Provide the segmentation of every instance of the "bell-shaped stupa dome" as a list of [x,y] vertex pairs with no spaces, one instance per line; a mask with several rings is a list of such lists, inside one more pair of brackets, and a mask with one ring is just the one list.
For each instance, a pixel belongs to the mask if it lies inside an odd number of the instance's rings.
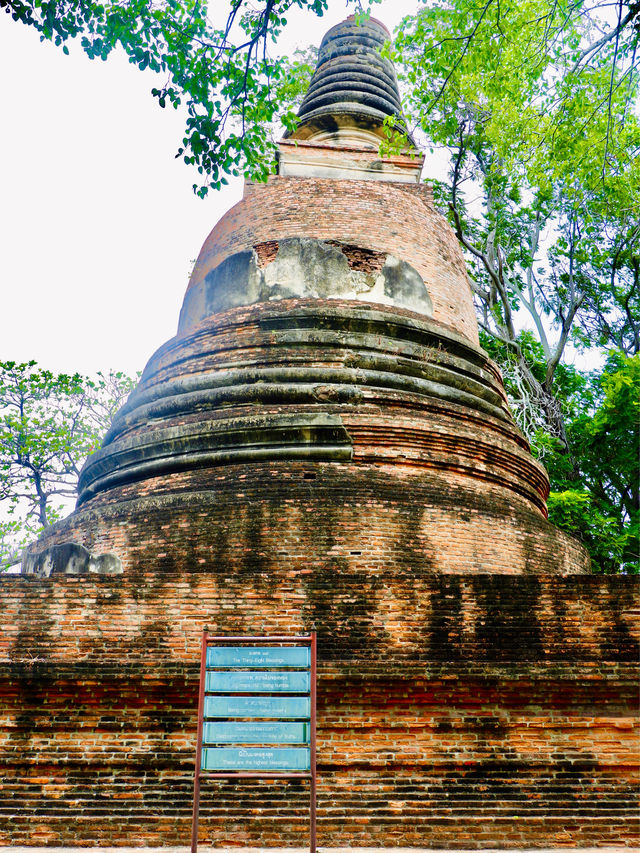
[[[24,573],[120,573],[121,577],[6,578],[2,710],[3,830],[12,843],[137,844],[176,850],[191,830],[196,744],[238,771],[231,780],[204,773],[197,840],[208,849],[302,847],[309,841],[309,786],[276,767],[311,744],[317,721],[318,835],[326,849],[447,849],[629,844],[635,827],[635,745],[631,723],[636,698],[633,590],[624,578],[556,577],[586,573],[589,558],[580,544],[552,526],[545,516],[549,479],[512,420],[499,370],[481,348],[465,264],[457,239],[420,177],[421,158],[410,151],[381,157],[378,146],[387,116],[401,124],[392,69],[376,50],[387,35],[377,22],[348,20],[328,32],[296,132],[280,144],[279,172],[262,184],[246,183],[244,198],[216,223],[202,248],[186,293],[176,334],[151,357],[138,386],[83,469],[76,512],[48,529],[26,554]],[[210,634],[254,647],[257,670],[263,638],[288,645],[317,628],[317,717],[291,724],[293,683],[245,670],[242,684],[217,680],[223,718],[201,697],[199,655],[203,626]],[[246,690],[258,698],[240,708],[230,694]]]

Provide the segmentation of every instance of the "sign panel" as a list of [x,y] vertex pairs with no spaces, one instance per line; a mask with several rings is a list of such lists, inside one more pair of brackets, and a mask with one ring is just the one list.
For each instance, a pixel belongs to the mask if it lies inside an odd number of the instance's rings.
[[285,778],[308,779],[310,784],[310,853],[316,853],[316,697],[317,647],[315,628],[309,636],[262,636],[230,637],[210,636],[206,627],[202,636],[193,819],[190,853],[197,853],[200,792],[201,778]]
[[310,672],[296,671],[266,671],[256,672],[239,670],[241,671],[207,671],[205,688],[207,692],[238,692],[261,693],[277,692],[292,693],[308,693],[310,689]]
[[286,722],[209,722],[203,725],[203,743],[210,744],[299,744],[309,743],[310,737],[310,723]]
[[228,717],[301,719],[310,717],[310,696],[213,696],[205,696],[204,705],[204,718]]
[[310,770],[310,748],[295,747],[287,748],[244,748],[222,747],[203,748],[203,769],[215,771],[234,770],[257,771],[261,770],[296,771]]
[[310,666],[310,648],[306,646],[272,647],[248,646],[240,647],[212,646],[207,649],[206,662],[206,667],[241,667],[245,668],[284,667],[304,668]]

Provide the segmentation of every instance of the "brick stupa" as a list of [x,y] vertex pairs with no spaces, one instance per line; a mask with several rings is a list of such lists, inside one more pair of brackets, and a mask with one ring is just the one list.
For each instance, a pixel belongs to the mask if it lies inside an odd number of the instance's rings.
[[[637,651],[634,599],[628,578],[591,578],[585,549],[546,521],[547,476],[513,423],[498,369],[479,346],[471,292],[458,242],[420,178],[422,159],[408,135],[401,155],[380,157],[385,120],[405,132],[393,66],[377,52],[389,34],[379,22],[349,19],[326,33],[296,131],[280,143],[278,173],[265,184],[246,184],[244,198],[219,221],[202,247],[181,311],[178,333],[151,358],[136,389],[81,474],[78,508],[27,550],[24,578],[3,579],[0,594],[11,618],[3,635],[5,654],[3,756],[9,775],[0,822],[0,843],[178,844],[188,837],[195,725],[199,635],[205,623],[219,633],[298,632],[316,624],[319,632],[319,845],[505,847],[632,843],[634,662]],[[254,783],[210,783],[203,792],[201,840],[221,844],[305,844],[305,791],[300,783]]]

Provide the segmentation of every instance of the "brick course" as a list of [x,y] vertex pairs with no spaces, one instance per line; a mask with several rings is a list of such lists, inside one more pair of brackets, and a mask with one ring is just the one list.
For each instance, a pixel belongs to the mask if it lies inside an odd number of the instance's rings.
[[424,571],[463,574],[467,572],[517,574],[542,572],[568,574],[586,570],[588,563],[580,543],[555,528],[510,490],[449,471],[442,474],[416,473],[411,466],[349,463],[280,463],[276,462],[178,472],[115,488],[95,498],[48,531],[31,550],[71,541],[80,543],[96,554],[114,552],[121,557],[125,571],[142,572],[152,564],[157,572],[194,571],[211,564],[234,577],[257,567],[278,574],[285,565],[288,571],[356,572],[367,584],[375,578]]

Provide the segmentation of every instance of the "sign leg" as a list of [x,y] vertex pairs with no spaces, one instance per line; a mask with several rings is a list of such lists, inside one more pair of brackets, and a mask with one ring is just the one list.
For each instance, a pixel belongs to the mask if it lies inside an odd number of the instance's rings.
[[191,844],[191,853],[197,853],[199,818],[201,765],[202,758],[204,704],[207,643],[208,630],[205,626],[202,638],[199,691],[196,756],[195,761],[194,796]]
[[191,848],[191,853],[197,853],[198,834],[199,816],[200,783],[199,776],[199,771],[196,775],[194,787],[194,801],[192,825]]
[[[309,636],[255,636],[221,637],[209,635],[205,626],[202,637],[191,846],[191,853],[197,853],[201,779],[206,778],[302,778],[310,780],[310,853],[316,853],[316,786],[316,626]],[[208,724],[204,731],[205,705]],[[228,643],[247,644],[228,647]]]
[[310,697],[310,769],[311,773],[310,792],[310,853],[316,853],[317,848],[316,825],[316,780],[317,776],[316,769],[316,695],[317,673],[317,638],[315,626],[311,633],[311,653],[310,668],[311,672]]

